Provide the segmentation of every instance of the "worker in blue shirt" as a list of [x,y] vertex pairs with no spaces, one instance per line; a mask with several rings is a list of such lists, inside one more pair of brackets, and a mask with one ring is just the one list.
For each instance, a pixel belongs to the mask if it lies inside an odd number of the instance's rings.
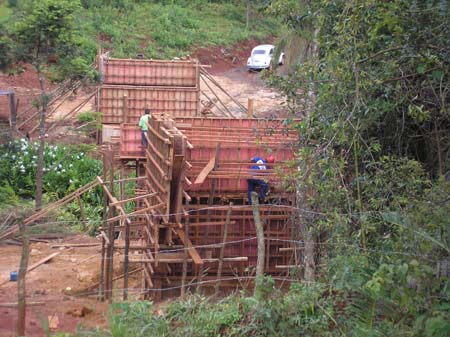
[[[263,203],[268,191],[268,186],[267,182],[262,179],[248,179],[248,201],[251,206],[252,202],[251,195],[259,185],[259,199]],[[270,163],[274,163],[274,157],[270,156],[266,159],[259,157],[254,157],[250,160],[255,164],[250,167],[253,170],[264,170],[264,171],[268,169],[267,164]]]

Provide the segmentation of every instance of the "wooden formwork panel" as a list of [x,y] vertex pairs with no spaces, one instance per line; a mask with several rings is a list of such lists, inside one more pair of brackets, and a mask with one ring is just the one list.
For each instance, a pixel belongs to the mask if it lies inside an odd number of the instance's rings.
[[[257,242],[253,214],[249,207],[241,210],[236,206],[232,212],[231,219],[234,223],[228,226],[227,241],[223,255],[228,258],[239,257],[248,257],[248,262],[225,263],[223,275],[244,275],[249,268],[255,267],[257,260]],[[261,207],[261,219],[264,224],[264,230],[266,238],[266,251],[265,272],[274,275],[278,275],[286,272],[286,270],[276,268],[276,266],[293,264],[291,260],[291,253],[279,249],[292,247],[292,228],[290,224],[291,210],[287,208],[279,208],[275,205]],[[220,257],[220,244],[223,239],[223,226],[218,224],[213,226],[190,226],[189,236],[194,246],[212,246],[198,249],[201,255],[216,259]],[[225,222],[227,207],[224,207],[220,210],[214,210],[208,215],[206,210],[189,209],[189,218],[191,223],[202,222],[208,217],[214,222]],[[207,275],[217,275],[217,263],[207,264]],[[174,267],[174,274],[181,274],[181,267]],[[251,270],[246,273],[251,274]]]
[[167,114],[173,117],[197,116],[199,107],[199,91],[195,88],[186,88],[140,87],[114,86],[105,86],[100,87],[98,99],[98,109],[102,114],[102,123],[107,124],[134,123],[138,123],[139,119],[144,113],[144,108],[150,108],[154,114]]
[[142,146],[142,137],[141,130],[138,125],[123,123],[120,126],[120,157],[125,157],[132,158],[138,156],[142,156],[144,150]]
[[[286,162],[293,159],[297,141],[298,134],[284,125],[282,120],[244,119],[213,118],[209,119],[191,118],[176,118],[178,128],[187,136],[189,141],[194,147],[188,154],[188,160],[192,164],[192,168],[188,173],[189,178],[194,180],[210,159],[216,155],[218,143],[220,143],[218,155],[218,169],[208,176],[215,179],[215,189],[218,193],[237,192],[247,192],[247,180],[251,174],[262,174],[262,172],[250,170],[251,158],[256,156],[264,158],[271,154],[275,159],[275,164],[270,166],[268,171],[264,172],[265,178],[271,182],[271,191],[281,190],[281,182],[275,171],[287,171]],[[206,179],[203,184],[190,186],[189,191],[210,191],[210,179]]]
[[102,60],[102,82],[105,84],[124,85],[147,86],[160,86],[183,87],[198,87],[199,77],[198,63],[194,61],[171,61],[149,60],[121,59],[109,59],[107,58]]

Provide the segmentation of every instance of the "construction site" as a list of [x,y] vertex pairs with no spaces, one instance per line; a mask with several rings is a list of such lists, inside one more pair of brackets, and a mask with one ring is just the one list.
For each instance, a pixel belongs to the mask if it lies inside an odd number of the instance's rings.
[[[72,108],[68,116],[87,104],[93,104],[101,114],[101,131],[97,136],[103,163],[103,174],[87,185],[46,207],[24,220],[24,224],[31,226],[48,213],[78,198],[84,193],[100,185],[103,191],[103,221],[95,241],[89,241],[85,247],[95,247],[94,258],[97,272],[93,282],[84,288],[86,294],[98,301],[110,301],[137,299],[148,299],[159,301],[197,291],[223,293],[249,287],[254,283],[259,249],[256,222],[260,223],[264,232],[264,255],[263,272],[274,277],[279,284],[301,269],[302,259],[295,212],[297,203],[295,186],[292,182],[295,171],[295,146],[298,139],[298,133],[282,119],[271,116],[256,117],[253,99],[249,99],[245,105],[232,97],[208,71],[208,66],[200,64],[196,59],[165,61],[137,59],[114,59],[105,54],[98,57],[98,67],[102,82]],[[269,193],[261,204],[250,204],[247,179],[262,179],[269,184]],[[148,121],[147,146],[142,146],[142,134],[138,123],[146,108],[152,110]],[[276,160],[264,170],[251,169],[253,156],[264,158],[270,155]],[[18,231],[20,226],[14,225],[1,234],[0,240],[10,240]],[[30,118],[20,122],[14,121],[14,127],[26,125]],[[42,260],[45,264],[57,254]],[[62,243],[60,249],[71,247]],[[52,124],[57,128],[61,121]],[[82,243],[71,246],[84,247]]]

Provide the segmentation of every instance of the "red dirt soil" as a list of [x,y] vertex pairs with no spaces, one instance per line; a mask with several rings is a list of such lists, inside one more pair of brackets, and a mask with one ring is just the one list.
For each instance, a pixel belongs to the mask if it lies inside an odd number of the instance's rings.
[[[93,298],[73,296],[74,292],[85,292],[86,288],[96,283],[99,269],[99,262],[100,258],[99,247],[73,248],[52,248],[51,245],[65,243],[69,244],[78,243],[99,243],[97,239],[80,235],[67,238],[60,242],[54,240],[49,243],[31,243],[29,266],[51,254],[57,252],[61,253],[47,263],[41,265],[34,270],[27,273],[26,280],[27,302],[45,302],[45,305],[27,307],[26,316],[26,336],[42,336],[44,333],[42,321],[48,320],[48,316],[57,316],[59,321],[56,331],[73,332],[77,325],[81,324],[85,327],[106,326],[107,303],[98,301]],[[17,302],[17,282],[8,282],[10,271],[17,271],[20,262],[21,246],[0,245],[0,303],[6,303]],[[0,306],[0,336],[13,336],[17,320],[17,308],[6,308]],[[79,314],[84,307],[87,312],[83,317]]]
[[245,66],[252,49],[259,44],[257,40],[253,39],[241,42],[240,42],[229,48],[218,46],[213,46],[206,48],[198,48],[191,56],[198,59],[202,65],[212,65],[208,70],[211,74],[216,75],[223,74],[231,70]]
[[[38,77],[36,72],[31,65],[25,65],[24,71],[17,75],[10,75],[0,72],[0,90],[13,90],[15,93],[16,103],[19,99],[19,104],[18,109],[19,113],[29,107],[34,99],[40,94]],[[0,96],[0,119],[8,121],[10,112],[9,98],[6,96]],[[54,87],[47,82],[45,86],[47,90],[51,90]]]

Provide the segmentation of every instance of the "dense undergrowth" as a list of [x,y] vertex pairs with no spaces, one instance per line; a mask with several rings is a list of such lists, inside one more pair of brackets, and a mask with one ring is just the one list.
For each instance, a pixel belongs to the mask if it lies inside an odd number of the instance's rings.
[[[36,175],[38,143],[29,142],[23,139],[12,142],[0,146],[0,212],[3,214],[14,211],[20,216],[32,212],[33,207],[32,203],[36,189]],[[92,156],[95,147],[88,145],[76,145],[78,146],[59,144],[53,145],[47,144],[44,151],[44,178],[43,182],[44,200],[46,204],[58,200],[95,179],[102,171],[102,163]],[[81,196],[87,223],[82,223],[79,204],[76,202],[69,204],[50,217],[51,223],[60,225],[57,230],[62,231],[76,229],[81,229],[93,231],[99,225],[101,217],[102,194],[99,187]],[[51,226],[47,230],[56,230],[55,226]],[[44,228],[41,224],[40,228]]]

